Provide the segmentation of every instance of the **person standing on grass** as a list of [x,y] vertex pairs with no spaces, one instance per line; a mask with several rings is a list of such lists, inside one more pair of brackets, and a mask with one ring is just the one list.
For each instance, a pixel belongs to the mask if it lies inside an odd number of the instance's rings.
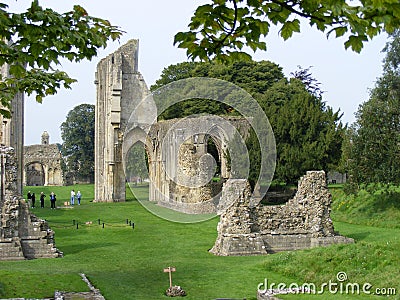
[[47,196],[42,192],[41,191],[40,198],[40,202],[41,208],[44,208],[44,200],[46,199],[43,199]]
[[35,193],[32,193],[31,197],[32,207],[33,208],[35,208]]
[[74,204],[75,196],[75,192],[73,189],[71,192],[70,204],[73,206]]
[[54,192],[51,192],[50,196],[51,208],[51,209],[55,209],[56,208],[55,204],[56,200],[56,194],[55,196]]
[[78,201],[78,205],[80,205],[81,199],[82,196],[80,191],[78,191],[76,195]]
[[28,205],[32,204],[31,203],[31,197],[32,199],[31,191],[28,191],[27,195]]

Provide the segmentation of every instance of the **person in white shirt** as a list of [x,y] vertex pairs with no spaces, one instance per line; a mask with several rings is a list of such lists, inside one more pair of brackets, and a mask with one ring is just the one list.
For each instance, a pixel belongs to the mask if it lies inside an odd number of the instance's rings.
[[70,204],[73,206],[74,204],[75,196],[75,192],[73,189],[71,192]]

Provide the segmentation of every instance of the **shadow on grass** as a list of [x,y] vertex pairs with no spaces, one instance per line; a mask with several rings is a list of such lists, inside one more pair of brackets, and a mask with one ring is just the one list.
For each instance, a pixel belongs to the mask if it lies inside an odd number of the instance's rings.
[[370,237],[371,232],[357,232],[359,233],[355,233],[347,234],[346,236],[354,239],[355,241],[356,242],[365,240],[369,235]]

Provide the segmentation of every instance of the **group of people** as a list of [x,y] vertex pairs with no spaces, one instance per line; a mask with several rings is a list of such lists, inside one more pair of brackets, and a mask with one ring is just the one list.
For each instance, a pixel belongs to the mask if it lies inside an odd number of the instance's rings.
[[[82,195],[80,191],[79,191],[75,194],[75,190],[71,190],[71,200],[70,204],[73,205],[75,204],[75,197],[77,200],[79,206],[81,201]],[[27,198],[30,203],[32,208],[35,208],[36,197],[35,193],[31,193],[31,191],[30,190],[27,194]],[[50,194],[50,204],[51,209],[56,209],[56,205],[55,205],[57,198],[56,200],[56,196],[53,191]],[[40,207],[44,209],[46,195],[42,192],[40,194]]]
[[78,191],[75,195],[75,191],[73,189],[71,192],[70,204],[73,206],[75,203],[75,196],[78,202],[78,205],[80,205],[81,199],[82,196],[80,191]]

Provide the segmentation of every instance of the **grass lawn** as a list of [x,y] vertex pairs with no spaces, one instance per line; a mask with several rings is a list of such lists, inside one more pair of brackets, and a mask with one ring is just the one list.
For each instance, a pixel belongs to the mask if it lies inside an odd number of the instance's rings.
[[[12,262],[0,262],[0,298],[22,297],[31,298],[53,297],[54,290],[75,291],[88,291],[87,287],[80,278],[79,273],[84,273],[108,300],[133,299],[168,299],[163,294],[169,285],[168,274],[163,272],[163,268],[170,266],[177,267],[173,277],[173,284],[182,286],[188,293],[186,299],[214,299],[219,298],[256,299],[257,286],[267,279],[269,283],[313,282],[317,284],[336,280],[336,274],[340,271],[346,272],[350,282],[370,283],[375,287],[395,287],[400,294],[399,250],[400,246],[400,229],[335,222],[335,228],[342,234],[355,238],[358,243],[292,252],[285,252],[264,256],[230,257],[218,257],[208,253],[216,238],[217,218],[198,223],[186,224],[169,222],[151,214],[137,202],[129,191],[127,203],[93,203],[93,185],[82,185],[72,187],[83,192],[82,205],[69,209],[50,210],[48,197],[45,209],[35,208],[34,213],[47,220],[55,233],[57,248],[64,252],[64,257],[57,259],[41,259]],[[288,299],[383,299],[377,296],[333,294],[326,293],[322,295],[288,295],[281,298]],[[29,187],[25,192],[29,189],[39,195],[42,190],[48,195],[53,190],[57,195],[57,206],[68,200],[71,187]],[[146,187],[136,187],[140,193],[146,193]],[[134,229],[125,223],[127,219],[134,223]]]

